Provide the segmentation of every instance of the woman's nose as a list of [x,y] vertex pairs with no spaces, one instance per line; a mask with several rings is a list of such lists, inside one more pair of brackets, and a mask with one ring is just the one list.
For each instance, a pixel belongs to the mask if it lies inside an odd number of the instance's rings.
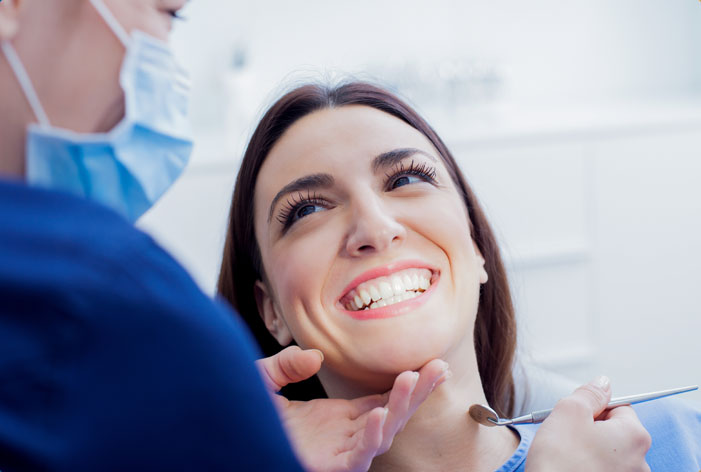
[[406,229],[379,201],[371,199],[365,199],[363,203],[357,207],[353,213],[353,219],[347,239],[346,250],[351,256],[359,256],[384,251],[404,240],[406,236]]

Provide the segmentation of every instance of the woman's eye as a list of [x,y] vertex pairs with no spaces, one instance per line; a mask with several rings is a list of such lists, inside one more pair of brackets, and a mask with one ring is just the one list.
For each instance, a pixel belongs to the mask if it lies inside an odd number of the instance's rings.
[[295,215],[297,220],[304,217],[310,214],[314,213],[324,208],[319,205],[313,204],[308,204],[303,206],[297,210]]
[[406,185],[414,183],[423,181],[422,179],[416,176],[412,175],[405,175],[399,177],[392,182],[391,188],[394,189]]
[[424,163],[415,163],[413,160],[407,168],[402,164],[392,173],[387,175],[387,189],[392,190],[407,185],[424,182],[437,185],[435,168],[429,166]]
[[301,194],[296,197],[292,197],[287,203],[286,207],[280,213],[277,218],[283,227],[283,233],[298,221],[303,218],[313,213],[316,213],[331,208],[331,205],[325,200],[315,196],[309,195],[305,196]]

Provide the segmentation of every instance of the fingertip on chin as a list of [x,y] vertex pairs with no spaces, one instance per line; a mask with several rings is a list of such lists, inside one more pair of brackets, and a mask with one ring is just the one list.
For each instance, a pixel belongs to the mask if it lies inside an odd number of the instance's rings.
[[320,361],[320,363],[323,363],[325,358],[323,353],[321,350],[317,349],[313,348],[315,349],[310,349],[306,351],[308,352],[312,352],[319,357]]

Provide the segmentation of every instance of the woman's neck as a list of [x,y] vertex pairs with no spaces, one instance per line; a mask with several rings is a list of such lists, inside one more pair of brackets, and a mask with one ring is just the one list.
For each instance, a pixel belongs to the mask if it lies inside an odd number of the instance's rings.
[[491,471],[497,469],[513,454],[519,443],[517,434],[507,428],[491,428],[479,425],[468,417],[469,405],[476,403],[487,403],[478,370],[472,339],[468,339],[459,346],[441,358],[449,364],[452,376],[434,391],[417,410],[401,432],[396,435],[389,451],[373,460],[371,471],[400,471],[452,470]]
[[451,470],[492,471],[500,467],[513,453],[519,442],[516,434],[507,428],[490,428],[482,426],[471,420],[467,413],[469,406],[474,403],[486,403],[481,383],[478,375],[467,375],[463,372],[454,372],[453,376],[434,391],[415,413],[404,428],[395,438],[389,451],[374,460],[371,470],[378,471],[400,471]]

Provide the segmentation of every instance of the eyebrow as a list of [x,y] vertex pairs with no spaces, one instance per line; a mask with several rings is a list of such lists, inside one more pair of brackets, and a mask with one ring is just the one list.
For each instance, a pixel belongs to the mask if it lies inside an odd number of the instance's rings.
[[291,182],[286,185],[277,193],[273,199],[269,209],[268,222],[270,222],[275,207],[278,201],[285,195],[290,193],[299,192],[323,188],[331,188],[334,184],[334,178],[329,174],[319,173],[302,177]]
[[[314,190],[319,189],[327,189],[333,186],[335,182],[334,178],[330,174],[322,173],[318,173],[299,178],[285,185],[274,197],[269,208],[268,223],[272,218],[273,211],[279,200],[284,196],[290,193]],[[397,148],[377,155],[373,160],[371,166],[374,174],[381,169],[393,166],[405,159],[416,154],[420,154],[436,162],[436,158],[428,153],[417,148]]]
[[399,163],[406,158],[416,154],[420,154],[427,157],[436,163],[436,158],[425,151],[415,148],[398,148],[378,155],[373,159],[372,168],[374,173],[381,169],[393,166]]

